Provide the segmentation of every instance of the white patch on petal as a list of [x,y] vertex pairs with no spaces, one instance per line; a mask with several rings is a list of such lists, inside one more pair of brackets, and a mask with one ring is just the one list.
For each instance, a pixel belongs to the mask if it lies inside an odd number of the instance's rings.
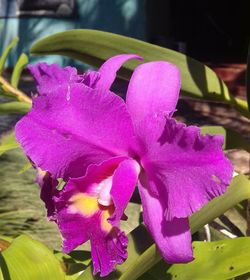
[[101,182],[98,186],[100,189],[98,200],[99,203],[104,206],[108,206],[113,204],[113,202],[110,193],[112,185],[112,176],[109,177]]
[[66,100],[69,101],[70,101],[71,95],[71,88],[69,84],[67,88]]

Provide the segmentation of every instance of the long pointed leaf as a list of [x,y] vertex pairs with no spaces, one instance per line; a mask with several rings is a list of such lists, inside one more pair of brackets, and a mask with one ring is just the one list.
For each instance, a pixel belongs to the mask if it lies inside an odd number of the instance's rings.
[[0,139],[0,156],[4,153],[10,150],[12,150],[20,147],[16,140],[15,135],[13,132],[8,134],[7,135],[3,135]]
[[13,72],[11,78],[11,85],[15,88],[17,88],[19,81],[21,73],[25,66],[27,65],[28,61],[28,57],[25,53],[21,54],[13,70]]
[[19,38],[17,37],[15,38],[14,38],[8,46],[7,46],[2,55],[0,58],[0,75],[1,75],[4,69],[4,66],[7,58],[9,54],[12,49],[13,48],[15,47],[19,40]]
[[[107,59],[112,56],[123,53],[134,53],[143,57],[145,61],[166,60],[176,65],[180,68],[182,76],[182,91],[188,95],[193,97],[213,100],[224,101],[234,106],[246,116],[249,117],[247,102],[236,98],[230,95],[227,87],[223,81],[208,67],[201,63],[185,55],[172,50],[151,44],[135,39],[111,33],[94,30],[82,30],[71,30],[55,34],[47,37],[37,42],[31,47],[30,52],[36,55],[41,55],[56,54],[68,56],[82,61],[94,66],[99,66]],[[139,62],[131,61],[124,66],[124,71],[120,72],[120,75],[125,78],[128,78],[135,66]]]
[[10,102],[2,103],[0,105],[0,115],[3,114],[24,114],[26,113],[30,110],[31,106],[32,105],[24,102],[12,101],[14,102]]

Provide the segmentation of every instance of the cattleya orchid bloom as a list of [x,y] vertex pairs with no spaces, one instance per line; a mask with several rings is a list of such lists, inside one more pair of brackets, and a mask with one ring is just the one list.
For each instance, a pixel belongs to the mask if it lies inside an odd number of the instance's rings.
[[[63,238],[63,248],[66,253],[90,239],[94,273],[100,272],[101,276],[107,275],[119,264],[123,263],[127,257],[127,237],[119,228],[120,220],[125,218],[124,212],[137,183],[142,203],[144,223],[156,243],[163,258],[170,263],[182,263],[192,261],[193,257],[188,217],[213,198],[224,193],[231,180],[232,167],[222,150],[223,138],[219,136],[201,135],[198,127],[192,126],[188,127],[172,118],[179,95],[180,87],[180,74],[177,67],[164,61],[143,63],[135,69],[129,83],[125,101],[109,90],[121,65],[129,59],[141,59],[135,55],[124,54],[112,57],[103,64],[98,71],[91,71],[79,76],[76,69],[71,67],[61,68],[55,64],[49,65],[42,63],[29,67],[37,83],[38,95],[33,98],[33,106],[30,112],[16,124],[16,137],[35,167],[47,172],[39,172],[38,181],[41,187],[41,198],[45,201],[49,217],[57,223]],[[60,177],[66,182],[62,191],[56,188]]]

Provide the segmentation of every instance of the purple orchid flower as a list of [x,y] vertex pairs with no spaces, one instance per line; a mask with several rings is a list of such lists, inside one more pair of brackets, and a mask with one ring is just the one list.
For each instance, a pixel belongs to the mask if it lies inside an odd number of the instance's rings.
[[[121,98],[109,90],[121,65],[129,59],[141,57],[126,54],[113,57],[106,61],[97,72],[93,71],[78,76],[75,68],[67,67],[62,69],[56,65],[48,65],[44,63],[29,67],[37,83],[38,96],[33,98],[33,109],[16,124],[16,135],[19,142],[36,167],[46,171],[45,176],[39,176],[38,180],[41,186],[41,198],[45,201],[49,217],[57,223],[62,234],[64,251],[68,252],[90,239],[94,273],[100,272],[101,276],[107,275],[119,264],[123,263],[127,257],[127,237],[119,228],[120,220],[125,218],[124,211],[131,197],[137,182],[142,202],[144,222],[156,243],[163,258],[170,263],[179,263],[192,261],[193,257],[188,217],[213,198],[224,193],[231,180],[232,166],[222,153],[223,136],[201,135],[198,127],[185,125],[176,121],[172,117],[179,96],[180,84],[180,73],[176,66],[163,61],[144,63],[136,68],[130,80],[125,103]],[[63,178],[65,185],[62,191],[56,190],[57,178]]]

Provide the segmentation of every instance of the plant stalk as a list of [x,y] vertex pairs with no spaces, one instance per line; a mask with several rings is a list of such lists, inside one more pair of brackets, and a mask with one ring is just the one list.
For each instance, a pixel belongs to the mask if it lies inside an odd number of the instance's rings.
[[0,83],[2,86],[4,90],[4,91],[9,92],[15,96],[16,96],[18,100],[27,103],[32,104],[32,101],[30,97],[29,97],[23,92],[18,89],[14,88],[10,83],[1,76],[0,77]]

